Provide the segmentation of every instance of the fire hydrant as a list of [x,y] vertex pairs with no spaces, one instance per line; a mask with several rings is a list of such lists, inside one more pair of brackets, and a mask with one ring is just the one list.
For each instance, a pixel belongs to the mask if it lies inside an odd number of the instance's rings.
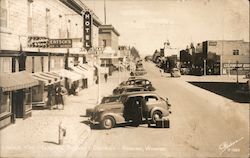
[[63,125],[61,121],[59,124],[59,129],[58,127],[59,131],[59,135],[58,140],[59,138],[58,143],[60,145],[64,144],[63,143],[63,139],[66,135],[66,129]]

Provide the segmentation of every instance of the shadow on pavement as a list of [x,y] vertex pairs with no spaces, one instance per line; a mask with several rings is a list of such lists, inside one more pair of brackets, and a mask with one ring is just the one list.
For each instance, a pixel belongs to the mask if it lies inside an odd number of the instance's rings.
[[245,95],[236,93],[236,92],[239,88],[244,86],[244,83],[239,83],[238,85],[234,82],[188,82],[191,84],[209,91],[219,95],[227,98],[236,102],[243,103],[248,103],[250,102],[250,98],[249,95]]
[[59,145],[59,143],[51,141],[42,141],[45,143],[57,145]]

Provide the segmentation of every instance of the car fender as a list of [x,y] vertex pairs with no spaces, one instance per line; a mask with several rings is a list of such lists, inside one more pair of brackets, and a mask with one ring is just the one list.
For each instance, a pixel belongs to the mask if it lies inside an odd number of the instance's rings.
[[150,115],[152,119],[153,112],[156,111],[161,111],[163,115],[164,116],[168,116],[170,114],[169,110],[165,109],[161,107],[155,107],[151,109],[150,114]]
[[121,115],[123,114],[110,112],[104,112],[106,113],[102,113],[100,117],[100,121],[103,120],[104,117],[106,116],[110,116],[114,118],[116,124],[120,123],[124,123],[125,121],[124,117]]

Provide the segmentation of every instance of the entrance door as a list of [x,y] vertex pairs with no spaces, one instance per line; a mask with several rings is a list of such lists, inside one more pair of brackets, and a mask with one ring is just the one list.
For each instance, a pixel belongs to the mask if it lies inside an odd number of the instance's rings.
[[18,91],[14,91],[12,95],[12,113],[16,115],[16,118],[23,118],[24,112],[24,94],[23,90],[16,90]]

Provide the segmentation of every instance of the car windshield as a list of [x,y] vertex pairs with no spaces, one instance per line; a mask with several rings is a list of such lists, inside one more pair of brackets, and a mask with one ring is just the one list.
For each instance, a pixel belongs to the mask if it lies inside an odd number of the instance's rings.
[[120,100],[120,96],[111,96],[109,97],[104,97],[101,102],[102,104],[106,103],[115,102],[119,102]]

